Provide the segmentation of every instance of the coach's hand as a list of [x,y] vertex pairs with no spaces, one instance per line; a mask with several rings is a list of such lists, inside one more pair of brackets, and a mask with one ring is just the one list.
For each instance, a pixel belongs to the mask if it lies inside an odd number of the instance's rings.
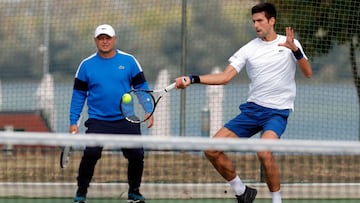
[[77,134],[79,130],[77,125],[75,124],[76,125],[71,125],[69,129],[69,132],[72,134]]
[[[151,128],[153,126],[154,122],[154,116],[153,115],[146,121],[147,125],[147,128]],[[145,119],[149,116],[151,116],[149,114],[145,114]]]

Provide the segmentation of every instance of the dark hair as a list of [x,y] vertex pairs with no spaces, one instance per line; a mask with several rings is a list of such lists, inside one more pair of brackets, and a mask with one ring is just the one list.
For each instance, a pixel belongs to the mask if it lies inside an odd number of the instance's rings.
[[252,14],[253,14],[261,12],[265,12],[265,16],[268,20],[273,17],[276,19],[276,9],[274,5],[270,3],[264,2],[265,3],[260,3],[256,5],[253,7],[252,8]]

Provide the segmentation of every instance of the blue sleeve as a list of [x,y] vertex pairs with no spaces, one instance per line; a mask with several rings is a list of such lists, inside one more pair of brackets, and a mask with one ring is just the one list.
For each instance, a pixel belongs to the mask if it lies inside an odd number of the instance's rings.
[[[149,86],[144,74],[139,64],[135,58],[135,64],[140,72],[139,72],[133,77],[132,78],[132,85],[134,89],[140,89],[149,90]],[[142,106],[146,113],[149,113],[153,111],[153,101],[150,94],[146,93],[143,93],[139,92],[139,93],[135,95],[137,96]]]
[[148,90],[149,88],[149,86],[146,80],[143,72],[141,72],[136,75],[136,76],[132,78],[132,85],[134,89],[143,89]]
[[70,107],[70,125],[75,125],[77,122],[79,118],[85,103],[86,97],[86,92],[79,90],[73,89],[71,102]]
[[[81,69],[82,65],[81,63],[75,77],[72,95],[70,105],[70,125],[75,125],[77,122],[79,118],[85,103],[87,96],[88,87],[88,83],[85,80],[84,74]],[[82,80],[78,78],[82,78],[84,80]]]

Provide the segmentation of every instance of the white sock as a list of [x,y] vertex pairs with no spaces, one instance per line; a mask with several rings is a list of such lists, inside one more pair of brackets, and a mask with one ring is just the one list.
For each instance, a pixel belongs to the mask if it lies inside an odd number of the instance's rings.
[[280,191],[276,191],[278,192],[271,192],[272,199],[272,203],[282,203],[282,200]]
[[229,181],[229,183],[233,189],[236,195],[242,195],[245,191],[246,186],[245,185],[241,180],[239,177],[240,176],[236,176],[233,180]]

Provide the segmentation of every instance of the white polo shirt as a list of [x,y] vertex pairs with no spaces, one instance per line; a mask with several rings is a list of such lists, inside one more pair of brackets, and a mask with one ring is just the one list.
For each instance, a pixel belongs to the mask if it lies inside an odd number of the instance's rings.
[[[249,85],[249,89],[247,101],[252,102],[265,107],[276,109],[287,109],[294,110],[294,102],[296,94],[295,74],[296,70],[296,63],[297,61],[290,49],[282,46],[278,46],[279,43],[284,43],[286,40],[286,36],[278,35],[276,39],[270,42],[263,41],[259,38],[254,39],[242,47],[229,59],[230,65],[234,67],[239,73],[245,66],[248,76],[251,81]],[[297,40],[293,40],[297,47],[303,52],[301,44]],[[303,53],[305,58],[307,59],[306,55]]]

